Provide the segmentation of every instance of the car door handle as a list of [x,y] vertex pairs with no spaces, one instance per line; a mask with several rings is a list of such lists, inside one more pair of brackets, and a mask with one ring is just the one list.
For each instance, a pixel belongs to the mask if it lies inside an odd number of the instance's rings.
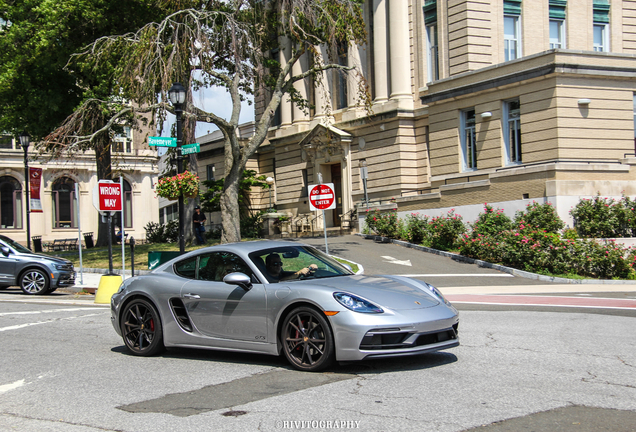
[[188,293],[183,295],[184,298],[193,299],[200,299],[200,295]]

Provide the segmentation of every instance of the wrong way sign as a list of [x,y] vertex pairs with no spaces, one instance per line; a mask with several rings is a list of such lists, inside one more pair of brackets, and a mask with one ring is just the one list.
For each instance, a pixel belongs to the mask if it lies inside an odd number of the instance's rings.
[[93,204],[98,211],[122,211],[122,196],[121,185],[112,181],[106,180],[100,180],[93,190]]
[[327,184],[309,185],[308,190],[310,206],[310,210],[314,211],[321,210],[328,210],[336,208],[335,193],[334,183],[325,183]]

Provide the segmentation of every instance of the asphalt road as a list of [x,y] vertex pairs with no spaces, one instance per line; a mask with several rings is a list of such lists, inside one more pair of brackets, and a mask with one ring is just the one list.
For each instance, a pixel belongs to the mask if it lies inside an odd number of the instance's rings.
[[[0,339],[3,365],[0,371],[0,430],[82,432],[113,431],[248,431],[313,430],[416,431],[633,431],[636,423],[636,340],[634,316],[606,308],[459,303],[461,346],[445,352],[412,357],[336,365],[324,373],[304,374],[291,370],[282,358],[266,356],[185,349],[171,350],[158,357],[140,358],[129,355],[111,325],[109,308],[94,306],[84,297],[84,306],[61,305],[64,295],[26,301],[24,295],[3,293],[0,299]],[[409,260],[419,274],[436,274],[437,285],[461,292],[479,283],[491,290],[514,288],[525,292],[532,288],[563,299],[563,292],[551,292],[534,281],[506,278],[506,285],[493,285],[503,278],[498,273],[433,255],[350,236],[329,239],[330,252],[363,264],[366,274],[416,274],[411,267],[393,262]],[[629,285],[621,291],[567,293],[567,297],[633,299],[634,292]],[[303,241],[324,245],[324,238]]]

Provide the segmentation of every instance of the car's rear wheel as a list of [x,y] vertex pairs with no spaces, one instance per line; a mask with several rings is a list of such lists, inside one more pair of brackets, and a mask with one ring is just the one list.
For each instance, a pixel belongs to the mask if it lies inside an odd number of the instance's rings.
[[37,269],[29,269],[21,275],[20,280],[20,286],[22,290],[25,294],[32,295],[42,295],[47,293],[49,289],[49,280],[47,274],[41,270]]
[[162,330],[162,325],[157,311],[151,303],[143,299],[135,299],[126,305],[121,316],[121,329],[124,342],[126,346],[134,355],[143,356],[152,356],[164,350]]
[[300,307],[293,310],[285,317],[281,332],[281,339],[285,356],[294,368],[304,371],[318,371],[326,368],[332,364],[334,359],[334,344],[331,330],[324,316],[315,309],[308,307]]

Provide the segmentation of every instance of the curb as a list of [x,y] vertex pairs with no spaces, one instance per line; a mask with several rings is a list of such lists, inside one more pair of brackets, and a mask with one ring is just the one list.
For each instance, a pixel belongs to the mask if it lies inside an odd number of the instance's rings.
[[355,235],[381,243],[392,243],[404,247],[450,258],[456,261],[479,265],[477,266],[481,267],[493,269],[501,272],[528,279],[565,284],[596,284],[619,285],[636,285],[636,281],[628,280],[585,279],[572,279],[548,276],[542,275],[521,270],[472,258],[467,257],[451,252],[442,251],[427,247],[413,244],[403,241],[375,235],[355,233]]

